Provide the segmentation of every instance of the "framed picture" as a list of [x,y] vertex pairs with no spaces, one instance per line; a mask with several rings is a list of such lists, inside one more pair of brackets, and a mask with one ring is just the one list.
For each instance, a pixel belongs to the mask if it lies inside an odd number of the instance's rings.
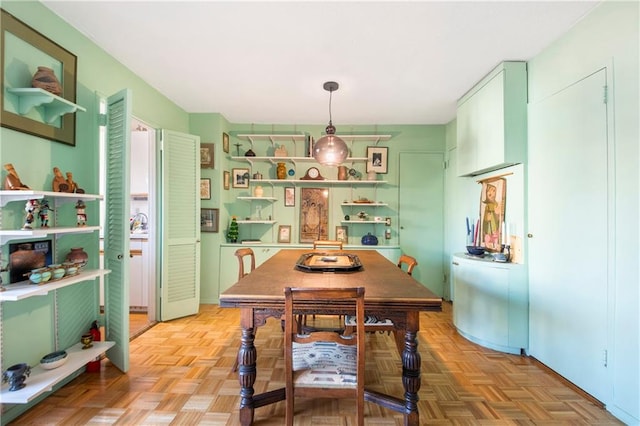
[[388,147],[384,147],[368,146],[367,149],[367,156],[366,173],[373,172],[382,174],[386,174],[388,167]]
[[311,243],[317,240],[328,240],[328,233],[329,207],[328,198],[329,192],[328,188],[301,188],[300,193],[300,243]]
[[223,174],[223,186],[224,190],[229,190],[230,188],[230,172],[228,171],[224,171]]
[[336,241],[340,241],[344,243],[348,243],[348,227],[346,226],[336,226],[335,235],[335,237]]
[[291,207],[295,206],[295,187],[285,187],[284,190],[284,206],[287,207]]
[[391,226],[391,217],[385,217],[385,226]]
[[280,225],[278,229],[278,243],[290,243],[291,241],[291,225]]
[[229,153],[229,136],[227,133],[223,132],[222,137],[222,142],[223,150],[225,153]]
[[232,188],[249,188],[249,168],[233,168],[231,176],[232,182]]
[[501,246],[506,238],[504,218],[506,199],[506,179],[502,178],[491,178],[486,180],[480,181],[482,185],[480,201],[480,235],[478,245],[484,247],[488,251],[496,252],[501,250]]
[[[5,11],[1,9],[0,34],[1,41],[0,51],[3,55],[2,66],[0,70],[0,108],[2,108],[2,119],[0,124],[4,127],[70,145],[75,147],[76,113],[63,114],[58,118],[54,117],[50,123],[43,119],[45,115],[43,108],[51,112],[53,104],[66,101],[76,104],[76,77],[77,57],[73,54]],[[12,89],[31,88],[31,79],[38,69],[43,64],[52,69],[60,83],[62,91],[58,98],[63,98],[45,106],[37,106],[22,114],[18,110],[21,97],[8,91]],[[10,69],[11,75],[5,75]]]
[[200,146],[200,164],[202,169],[208,169],[206,168],[213,169],[214,167],[214,152],[215,144],[209,143],[202,143]]
[[219,209],[215,208],[201,208],[201,232],[219,232]]
[[211,180],[208,178],[202,178],[204,179],[200,179],[200,199],[203,200],[207,200],[211,199]]

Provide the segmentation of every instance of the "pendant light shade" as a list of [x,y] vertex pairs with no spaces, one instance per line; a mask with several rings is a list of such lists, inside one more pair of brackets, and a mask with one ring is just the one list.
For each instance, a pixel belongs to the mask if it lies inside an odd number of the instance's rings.
[[328,126],[326,128],[326,134],[316,141],[313,148],[313,157],[321,164],[329,166],[337,166],[344,162],[348,156],[349,152],[347,145],[344,140],[335,135],[336,128],[332,125],[331,106],[332,92],[338,89],[339,85],[335,82],[325,82],[323,86],[325,90],[330,91],[329,114],[330,117]]

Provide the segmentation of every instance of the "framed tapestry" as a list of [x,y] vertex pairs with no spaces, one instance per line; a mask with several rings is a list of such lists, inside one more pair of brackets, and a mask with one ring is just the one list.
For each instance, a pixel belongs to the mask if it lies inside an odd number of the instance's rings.
[[300,203],[300,243],[311,243],[317,240],[328,240],[328,225],[329,211],[328,194],[329,192],[327,188],[301,188]]
[[480,246],[485,247],[486,250],[494,252],[501,251],[501,244],[504,244],[505,232],[504,228],[506,197],[506,179],[502,178],[492,178],[478,182],[482,185],[480,201]]

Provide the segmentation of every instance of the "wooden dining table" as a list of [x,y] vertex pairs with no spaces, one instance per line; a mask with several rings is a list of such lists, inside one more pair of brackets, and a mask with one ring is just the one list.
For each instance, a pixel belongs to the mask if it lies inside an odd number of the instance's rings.
[[[281,388],[256,395],[253,386],[256,380],[258,351],[254,344],[255,331],[270,317],[280,318],[284,312],[284,287],[319,287],[340,288],[361,286],[365,288],[365,314],[391,319],[395,326],[394,336],[402,361],[402,382],[405,391],[403,396],[388,395],[365,389],[365,400],[404,414],[404,425],[419,426],[418,394],[421,384],[421,358],[418,350],[419,312],[424,311],[440,311],[442,299],[428,289],[375,250],[359,250],[327,251],[325,256],[346,255],[359,259],[362,268],[343,272],[339,267],[337,272],[322,272],[322,268],[299,269],[295,264],[313,251],[308,249],[283,249],[220,295],[220,307],[240,308],[241,341],[238,357],[238,373],[240,385],[240,423],[247,426],[253,423],[255,409],[286,399],[285,389]],[[336,304],[328,305],[310,302],[301,308],[300,314],[341,315],[348,313],[347,307]]]

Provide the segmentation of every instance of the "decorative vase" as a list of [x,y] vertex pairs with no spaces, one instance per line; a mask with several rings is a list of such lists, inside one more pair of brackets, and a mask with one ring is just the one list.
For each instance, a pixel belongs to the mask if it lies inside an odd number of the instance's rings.
[[254,188],[254,196],[257,197],[262,197],[264,193],[263,187],[259,185]]
[[82,247],[72,248],[66,257],[66,261],[71,262],[77,264],[79,268],[84,267],[88,262],[88,254],[84,251]]
[[50,68],[42,66],[39,66],[37,70],[32,79],[32,87],[36,88],[40,88],[45,90],[55,95],[60,96],[62,92],[62,88],[60,83],[56,76],[55,77],[54,71]]
[[368,233],[368,234],[363,236],[361,240],[361,243],[364,245],[376,245],[378,244],[378,240],[376,236],[371,234],[372,233]]
[[81,336],[81,342],[83,345],[81,349],[85,350],[90,348],[93,347],[93,335],[90,333],[86,333]]
[[277,179],[285,179],[287,174],[285,163],[281,162],[280,161],[277,165],[276,171]]
[[9,391],[16,391],[26,386],[24,382],[29,375],[31,370],[28,364],[24,363],[20,363],[10,367],[3,373],[2,378],[2,382],[8,382],[10,387],[9,386]]
[[369,181],[373,181],[377,180],[377,172],[373,171],[369,171],[367,174],[367,180]]
[[339,166],[338,168],[338,172],[337,179],[340,180],[347,180],[348,176],[348,170],[346,166]]

